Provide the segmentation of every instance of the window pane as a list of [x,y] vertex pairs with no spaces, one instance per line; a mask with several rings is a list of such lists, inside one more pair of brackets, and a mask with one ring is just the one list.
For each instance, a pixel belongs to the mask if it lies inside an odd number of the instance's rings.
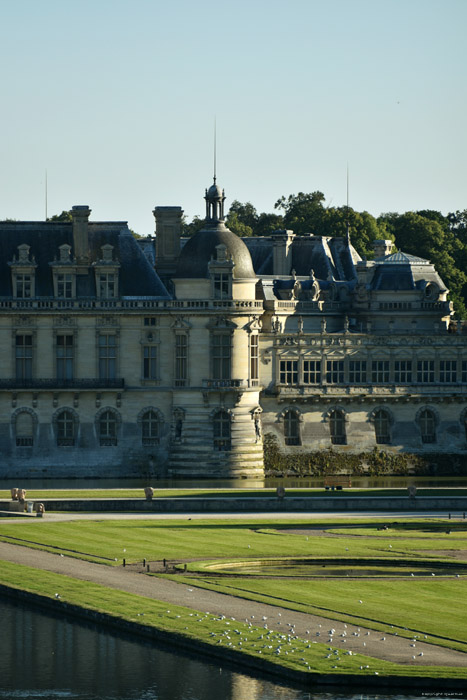
[[298,384],[298,360],[280,360],[279,373],[279,380],[280,384]]
[[395,371],[395,379],[394,379],[396,383],[412,383],[412,360],[397,360],[394,365]]
[[421,434],[422,442],[425,443],[432,443],[436,442],[436,425],[435,416],[432,411],[426,409],[421,412],[419,418],[419,422]]
[[375,436],[377,444],[390,444],[390,433],[389,429],[390,423],[389,416],[386,411],[381,410],[376,412],[374,418]]
[[105,411],[101,416],[99,420],[99,424],[100,446],[112,446],[117,445],[117,420],[115,414],[111,411]]
[[259,346],[258,342],[259,340],[258,335],[255,334],[250,336],[250,380],[253,382],[257,382],[259,375]]
[[17,335],[15,341],[16,379],[32,379],[32,350],[33,352],[32,343],[32,335]]
[[143,379],[154,380],[157,378],[156,364],[157,354],[155,346],[145,346],[143,349]]
[[434,383],[434,360],[421,360],[417,362],[417,383]]
[[188,339],[186,334],[176,334],[175,361],[175,386],[185,386],[188,378],[187,370],[188,352]]
[[116,335],[111,335],[103,334],[99,336],[99,379],[112,379],[116,378]]
[[321,360],[304,360],[303,365],[303,380],[304,384],[321,384]]
[[389,382],[389,361],[378,360],[372,362],[372,382],[377,383],[385,383]]
[[366,361],[362,360],[349,360],[349,384],[357,384],[366,383],[366,371],[367,373]]
[[284,439],[286,445],[301,445],[300,432],[300,427],[299,418],[297,414],[293,411],[287,411],[284,416]]
[[220,451],[227,451],[231,449],[231,419],[229,414],[225,411],[220,411],[214,416],[213,423],[213,439],[215,448]]
[[345,416],[342,411],[335,410],[331,412],[330,419],[330,428],[331,440],[332,444],[346,444]]
[[212,341],[213,379],[231,379],[231,338],[230,334],[213,334]]
[[145,413],[142,419],[142,444],[146,446],[159,444],[160,438],[160,421],[156,412],[151,410]]
[[344,383],[344,360],[327,360],[326,365],[326,383]]

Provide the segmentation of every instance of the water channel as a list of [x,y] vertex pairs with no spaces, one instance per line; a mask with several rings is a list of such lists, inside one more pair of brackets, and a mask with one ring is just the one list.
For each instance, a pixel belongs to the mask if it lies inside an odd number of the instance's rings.
[[[324,477],[284,477],[286,478],[250,479],[195,479],[191,480],[175,479],[121,478],[115,479],[83,478],[71,479],[47,479],[43,478],[31,479],[1,479],[0,488],[7,489],[14,487],[20,487],[28,490],[41,489],[85,489],[142,488],[148,485],[148,480],[153,487],[163,489],[169,488],[174,489],[207,489],[211,488],[226,489],[242,489],[275,488],[280,485],[286,488],[322,488]],[[460,487],[467,488],[467,477],[396,476],[376,477],[357,476],[351,478],[353,488],[406,488],[412,484],[420,488],[451,488]]]
[[28,606],[0,599],[0,700],[221,700],[426,700],[426,695],[408,694],[386,695],[383,687],[381,694],[353,693],[318,693],[239,673],[234,668],[222,667],[216,662],[207,663],[169,649],[162,649],[108,632],[94,626],[53,616]]

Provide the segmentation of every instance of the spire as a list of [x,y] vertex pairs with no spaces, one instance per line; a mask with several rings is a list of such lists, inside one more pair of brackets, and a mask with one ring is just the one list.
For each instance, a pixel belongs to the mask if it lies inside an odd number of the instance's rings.
[[346,225],[346,243],[347,247],[350,247],[350,236],[349,213],[349,168],[347,163],[347,195],[346,216],[347,220]]

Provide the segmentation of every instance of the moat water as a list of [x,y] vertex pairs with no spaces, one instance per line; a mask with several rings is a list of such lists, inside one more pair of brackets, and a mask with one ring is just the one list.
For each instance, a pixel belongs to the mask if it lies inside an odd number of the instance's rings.
[[[206,479],[189,480],[177,479],[159,479],[143,477],[145,478],[111,479],[88,478],[84,479],[1,479],[0,487],[4,489],[15,487],[30,489],[93,489],[126,488],[143,488],[149,484],[158,488],[184,489],[195,488],[245,489],[260,488],[275,488],[280,485],[286,488],[323,488],[323,477],[298,477],[274,478],[261,480],[245,479],[218,479],[214,480]],[[467,488],[467,477],[422,477],[411,476],[407,477],[351,477],[353,488],[405,488],[412,484],[418,487],[462,487]]]
[[[0,700],[213,700],[427,700],[427,695],[413,693],[386,695],[384,687],[379,694],[355,693],[321,693],[298,687],[292,687],[238,672],[235,668],[223,666],[216,662],[204,662],[193,657],[139,642],[101,629],[97,627],[43,613],[32,607],[0,599]],[[445,694],[454,697],[461,698],[463,694]]]

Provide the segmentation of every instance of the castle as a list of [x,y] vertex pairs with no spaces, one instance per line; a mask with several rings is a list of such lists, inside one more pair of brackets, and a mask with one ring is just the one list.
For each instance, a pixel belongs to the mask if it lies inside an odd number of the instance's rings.
[[181,207],[155,207],[156,237],[136,241],[125,222],[91,222],[88,206],[73,206],[71,222],[0,222],[0,476],[49,478],[102,476],[263,477],[263,435],[274,434],[284,452],[328,450],[358,452],[377,448],[394,452],[467,454],[467,337],[453,320],[446,288],[430,261],[391,250],[391,241],[375,241],[375,260],[363,261],[346,238],[296,235],[291,231],[278,231],[269,237],[240,239],[224,225],[224,191],[215,183],[205,192],[206,220],[203,229],[187,240],[181,238]]

